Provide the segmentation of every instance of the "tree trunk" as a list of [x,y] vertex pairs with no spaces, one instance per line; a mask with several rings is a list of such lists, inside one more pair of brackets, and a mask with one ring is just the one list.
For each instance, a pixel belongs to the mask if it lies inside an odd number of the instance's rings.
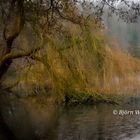
[[[0,80],[2,78],[5,73],[6,73],[12,62],[12,60],[10,59],[8,59],[4,62],[0,62]],[[4,53],[1,55],[3,55],[2,58],[7,54],[11,52],[11,49],[6,46],[6,48],[4,48]]]
[[13,42],[17,37],[20,33],[23,27],[24,23],[24,12],[23,8],[24,0],[12,0],[10,4],[9,11],[9,15],[8,13],[7,20],[5,26],[3,30],[3,38],[5,42],[6,42],[2,53],[0,54],[2,55],[0,61],[0,80],[7,71],[10,66],[12,62],[12,59],[11,58],[7,59],[4,60],[6,61],[2,61],[5,56],[5,55],[9,54],[12,50],[12,46]]

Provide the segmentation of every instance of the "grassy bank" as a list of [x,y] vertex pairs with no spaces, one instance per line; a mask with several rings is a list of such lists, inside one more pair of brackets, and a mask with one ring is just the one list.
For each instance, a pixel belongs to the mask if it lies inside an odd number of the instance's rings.
[[[108,41],[103,32],[93,24],[89,24],[88,26],[81,28],[77,25],[74,25],[69,23],[65,23],[64,32],[61,34],[54,33],[54,34],[47,35],[45,39],[47,43],[43,46],[45,47],[38,52],[34,54],[34,57],[37,61],[31,63],[19,71],[17,67],[15,69],[17,72],[14,74],[16,75],[12,83],[18,83],[12,87],[13,92],[17,92],[19,96],[29,96],[43,94],[46,96],[51,97],[58,103],[78,104],[89,103],[103,102],[107,102],[111,103],[119,101],[119,96],[123,94],[124,95],[130,94],[139,91],[140,86],[140,82],[138,77],[140,72],[140,63],[139,59],[133,57],[128,53],[120,50],[118,44],[113,44],[110,40]],[[7,78],[4,84],[9,86],[12,81]]]

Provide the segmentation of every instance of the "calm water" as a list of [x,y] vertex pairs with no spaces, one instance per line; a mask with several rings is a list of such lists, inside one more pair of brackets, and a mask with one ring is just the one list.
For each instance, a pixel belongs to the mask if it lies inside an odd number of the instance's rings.
[[[140,109],[140,99],[133,99],[130,104],[119,106],[107,105],[103,104],[91,106],[84,106],[70,107],[59,109],[52,105],[39,105],[36,101],[32,100],[10,99],[6,99],[2,107],[2,114],[5,121],[17,140],[140,140],[140,115],[132,114],[121,116],[123,115],[113,115],[113,110],[126,110],[131,111],[136,109]],[[6,140],[3,135],[0,131],[0,140]]]

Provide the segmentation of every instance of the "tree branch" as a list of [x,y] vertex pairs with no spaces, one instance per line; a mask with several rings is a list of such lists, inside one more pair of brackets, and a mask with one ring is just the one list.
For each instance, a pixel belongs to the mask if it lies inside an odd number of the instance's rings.
[[11,52],[4,56],[4,58],[0,61],[0,65],[1,65],[7,61],[7,60],[11,60],[23,57],[29,56],[38,51],[42,48],[39,47],[37,48],[36,48],[32,50],[30,50],[26,52],[19,52],[15,53]]

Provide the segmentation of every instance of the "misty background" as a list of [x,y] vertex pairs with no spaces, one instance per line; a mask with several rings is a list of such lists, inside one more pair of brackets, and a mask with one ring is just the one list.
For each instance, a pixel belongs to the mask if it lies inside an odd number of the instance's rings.
[[121,43],[120,47],[124,49],[129,51],[133,56],[140,57],[140,21],[139,19],[137,23],[127,23],[123,21],[123,20],[119,18],[115,15],[114,14],[111,16],[107,16],[107,15],[103,17],[106,33],[113,38],[117,39],[115,40]]

